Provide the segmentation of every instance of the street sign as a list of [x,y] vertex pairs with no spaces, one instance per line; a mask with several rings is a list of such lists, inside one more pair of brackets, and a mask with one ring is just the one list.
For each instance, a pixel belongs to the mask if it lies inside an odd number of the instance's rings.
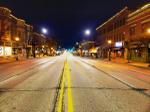
[[123,43],[121,42],[117,42],[114,44],[116,45],[114,46],[119,48],[123,46]]

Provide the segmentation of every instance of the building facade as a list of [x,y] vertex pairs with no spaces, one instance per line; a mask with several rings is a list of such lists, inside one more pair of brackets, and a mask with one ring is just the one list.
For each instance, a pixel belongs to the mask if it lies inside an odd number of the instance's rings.
[[91,50],[89,49],[95,48],[95,42],[93,41],[83,41],[81,42],[80,43],[80,49],[79,47],[80,52],[79,50],[81,56],[87,56],[87,57],[92,55],[92,52],[90,52]]
[[[32,37],[33,27],[30,25],[26,24],[24,20],[16,18],[16,17],[12,15],[10,10],[4,7],[0,7],[0,56],[3,57],[11,56],[12,57],[16,55],[16,54],[23,58],[25,58],[31,55],[32,43]],[[16,39],[17,38],[20,40],[16,41]]]
[[33,52],[32,50],[34,57],[38,57],[46,55],[48,56],[52,56],[56,54],[57,44],[57,42],[49,38],[47,38],[43,35],[35,32],[33,34],[33,42],[32,40]]
[[[126,7],[123,9],[108,20],[104,23],[98,27],[97,26],[96,32],[97,30],[97,34],[96,43],[98,43],[100,47],[99,50],[99,57],[104,58],[108,58],[109,51],[111,50],[111,57],[114,58],[118,57],[122,58],[126,58],[127,56],[127,55],[126,51],[125,46],[126,30],[127,28],[126,24],[128,15],[129,13],[129,11],[127,7]],[[111,43],[108,43],[109,42]]]
[[9,9],[2,7],[0,7],[0,56],[10,56],[12,53],[12,47],[11,32],[11,20],[10,16],[11,12]]
[[129,56],[129,59],[134,61],[145,62],[149,62],[150,60],[150,4],[148,4],[144,6],[129,14],[128,16],[127,25],[128,29],[127,34],[128,48],[129,54],[128,52]]
[[33,26],[26,24],[25,25],[25,33],[26,31],[25,35],[26,33],[25,37],[26,37],[25,41],[26,45],[26,52],[27,58],[34,55],[33,54],[32,50],[33,52],[32,48],[33,34]]

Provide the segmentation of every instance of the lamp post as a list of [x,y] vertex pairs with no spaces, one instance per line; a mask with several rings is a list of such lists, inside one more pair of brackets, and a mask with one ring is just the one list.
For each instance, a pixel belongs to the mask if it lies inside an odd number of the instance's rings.
[[48,34],[48,30],[46,28],[42,28],[41,30],[42,34],[46,34],[44,35]]
[[109,46],[109,58],[108,56],[110,62],[111,60],[111,46],[112,42],[113,41],[109,40],[107,42]]
[[88,36],[91,34],[91,30],[90,29],[86,29],[84,32],[85,35]]
[[148,34],[150,34],[150,28],[148,28],[147,31]]
[[[148,43],[148,57],[150,57],[150,52],[149,54],[150,50],[150,43]],[[147,32],[150,37],[150,28],[149,29],[148,27]],[[150,58],[148,58],[149,64],[148,66],[150,67]]]
[[19,37],[15,37],[15,40],[17,44],[15,45],[17,45],[17,49],[16,60],[16,61],[20,60],[18,58],[18,43],[20,40],[20,38]]

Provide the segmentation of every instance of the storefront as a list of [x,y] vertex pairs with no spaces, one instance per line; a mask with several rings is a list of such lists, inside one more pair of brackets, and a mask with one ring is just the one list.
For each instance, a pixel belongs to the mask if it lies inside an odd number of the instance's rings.
[[150,54],[150,50],[149,45],[148,45],[143,42],[132,42],[131,44],[130,42],[129,53],[129,59],[134,61],[143,62],[149,62],[150,58],[149,60],[150,56],[149,58]]
[[98,49],[101,47],[93,47],[89,50],[90,56],[91,56],[95,58],[98,58]]
[[112,58],[117,58],[115,57],[120,58],[124,58],[124,51],[123,42],[119,41],[121,42],[115,42],[114,48],[112,48],[112,54],[111,52]]
[[32,46],[31,45],[27,45],[26,49],[26,53],[27,57],[28,58],[33,55],[32,48]]
[[4,57],[5,56],[11,56],[12,54],[12,50],[11,43],[9,42],[4,42],[2,43],[1,41],[0,48],[0,56]]

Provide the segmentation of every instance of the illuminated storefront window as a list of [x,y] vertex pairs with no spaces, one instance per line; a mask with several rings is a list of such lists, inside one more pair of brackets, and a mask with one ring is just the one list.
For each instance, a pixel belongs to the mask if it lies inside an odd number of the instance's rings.
[[0,56],[11,56],[12,55],[12,51],[11,47],[6,47],[0,46]]
[[12,53],[11,47],[5,47],[4,52],[5,52],[5,56],[10,56]]
[[0,56],[3,56],[4,55],[3,48],[4,47],[0,46]]
[[123,43],[121,42],[116,42],[115,45],[115,47],[119,48],[123,47]]

